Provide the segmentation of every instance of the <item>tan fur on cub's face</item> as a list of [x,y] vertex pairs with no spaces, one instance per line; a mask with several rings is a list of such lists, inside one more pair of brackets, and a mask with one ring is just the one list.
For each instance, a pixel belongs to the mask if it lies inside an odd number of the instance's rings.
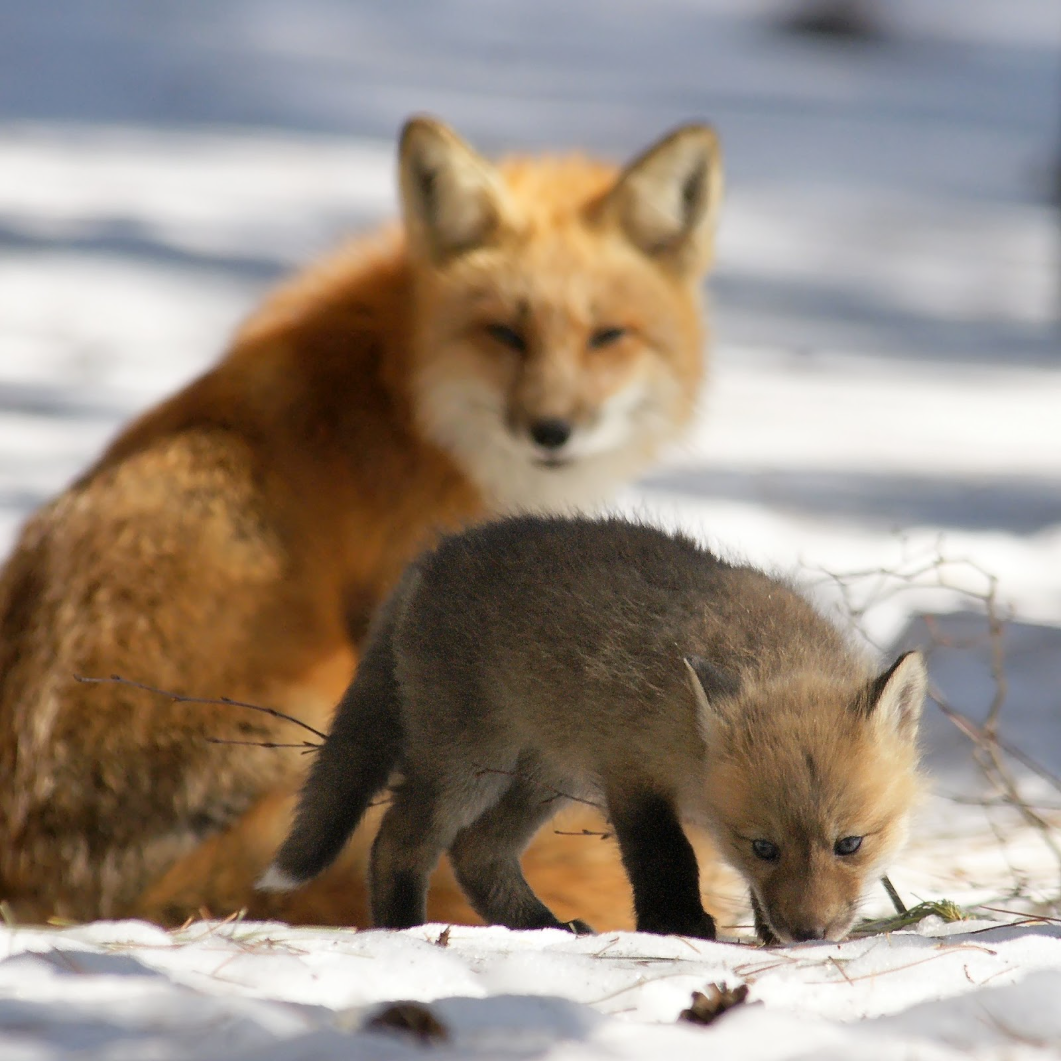
[[[908,665],[910,716],[898,717],[883,700],[875,706],[866,683],[849,682],[846,688],[833,680],[816,677],[795,678],[774,688],[752,689],[718,715],[712,727],[706,797],[711,824],[721,853],[744,877],[766,925],[781,942],[817,938],[841,940],[852,924],[865,888],[880,875],[905,839],[907,820],[920,792],[916,724],[924,688],[923,667],[917,659]],[[766,840],[778,846],[777,861],[765,861],[753,852],[754,840]],[[845,837],[863,837],[860,848],[851,855],[837,855],[834,845]]]

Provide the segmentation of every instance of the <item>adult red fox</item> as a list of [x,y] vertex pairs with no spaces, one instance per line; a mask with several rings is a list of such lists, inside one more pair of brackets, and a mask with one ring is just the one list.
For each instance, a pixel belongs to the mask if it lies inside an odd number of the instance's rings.
[[[701,280],[710,263],[722,181],[718,143],[711,129],[693,124],[673,132],[621,170],[586,158],[526,158],[490,164],[438,121],[418,117],[405,125],[398,157],[403,225],[354,242],[283,286],[244,324],[218,365],[128,426],[84,475],[28,521],[0,578],[0,891],[17,918],[147,916],[170,922],[205,907],[217,915],[243,905],[264,912],[251,887],[285,833],[307,760],[299,751],[207,743],[206,738],[284,743],[304,736],[292,724],[229,705],[178,702],[127,686],[79,684],[76,676],[120,676],[188,696],[233,698],[281,709],[323,730],[351,675],[371,614],[411,558],[443,532],[513,510],[552,511],[590,504],[639,473],[691,418],[705,367]],[[551,837],[529,859],[555,878],[538,886],[559,900],[586,858],[614,862],[615,918],[599,917],[601,925],[628,923],[629,900],[615,856],[597,841]],[[334,892],[326,884],[265,911],[301,921],[364,922],[364,895],[350,893],[346,874]],[[436,911],[449,920],[472,916],[455,889],[440,888]],[[365,857],[356,842],[347,858]]]

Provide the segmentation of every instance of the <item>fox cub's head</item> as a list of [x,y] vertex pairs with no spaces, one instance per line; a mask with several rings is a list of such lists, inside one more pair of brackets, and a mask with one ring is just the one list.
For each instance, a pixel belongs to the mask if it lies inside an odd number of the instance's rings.
[[703,372],[703,335],[700,281],[710,262],[722,183],[719,146],[712,130],[695,124],[678,129],[622,170],[581,158],[514,159],[495,165],[483,159],[445,125],[420,117],[405,126],[400,151],[400,189],[415,291],[414,384],[417,415],[425,433],[454,456],[497,508],[555,508],[599,498],[638,472],[662,442],[672,438],[691,417]]
[[907,653],[876,679],[860,684],[820,674],[801,674],[777,685],[741,690],[734,698],[708,665],[691,659],[702,731],[708,746],[707,817],[725,858],[743,875],[765,924],[781,942],[842,938],[853,923],[864,888],[886,871],[887,863],[905,839],[907,818],[919,790],[917,732],[926,686],[925,666],[919,653]]

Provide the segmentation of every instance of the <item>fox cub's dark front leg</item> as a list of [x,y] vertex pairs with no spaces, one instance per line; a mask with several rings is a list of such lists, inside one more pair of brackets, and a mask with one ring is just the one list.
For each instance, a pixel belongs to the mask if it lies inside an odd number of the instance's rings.
[[703,910],[699,890],[699,873],[695,853],[681,826],[669,800],[656,794],[638,793],[631,795],[618,795],[609,799],[609,813],[619,844],[621,856],[633,889],[637,931],[681,935],[713,940],[717,937],[713,918]]

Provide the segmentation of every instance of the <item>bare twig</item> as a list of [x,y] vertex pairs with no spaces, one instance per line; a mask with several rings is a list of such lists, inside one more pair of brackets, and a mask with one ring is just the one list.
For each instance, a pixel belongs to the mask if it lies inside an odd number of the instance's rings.
[[902,901],[897,891],[887,875],[883,875],[881,879],[882,884],[890,898],[896,911],[899,916],[903,916],[908,913],[908,909]]
[[982,904],[978,904],[977,908],[1012,916],[1020,920],[1011,924],[1040,923],[1048,923],[1061,925],[1061,918],[1051,917],[1043,915],[1039,915],[1029,918],[1025,912],[1018,911]]
[[1002,751],[996,733],[989,729],[986,723],[980,728],[947,704],[937,689],[932,689],[931,696],[943,712],[974,744],[978,753],[978,761],[985,773],[1002,791],[1007,802],[1013,806],[1029,825],[1037,830],[1061,869],[1061,849],[1054,837],[1052,826],[1036,812],[1028,802],[1020,795],[1015,778],[1002,757]]
[[[981,797],[965,796],[960,794],[937,792],[941,797],[957,804],[975,806],[983,808],[994,807],[1013,807],[1012,799],[1004,795],[993,797]],[[1037,800],[1033,802],[1026,801],[1034,810],[1042,812],[1061,812],[1061,803],[1048,803]]]
[[203,738],[207,743],[222,745],[234,745],[249,746],[272,749],[300,748],[304,753],[319,751],[320,745],[308,741],[296,742],[276,742],[260,740],[234,739],[207,736]]
[[115,675],[108,677],[89,677],[74,675],[74,680],[86,684],[115,684],[147,692],[164,697],[176,703],[183,703],[240,707],[263,713],[275,718],[292,723],[315,735],[322,740],[326,740],[326,735],[312,726],[296,717],[276,709],[233,699],[224,696],[215,698],[182,695]]

